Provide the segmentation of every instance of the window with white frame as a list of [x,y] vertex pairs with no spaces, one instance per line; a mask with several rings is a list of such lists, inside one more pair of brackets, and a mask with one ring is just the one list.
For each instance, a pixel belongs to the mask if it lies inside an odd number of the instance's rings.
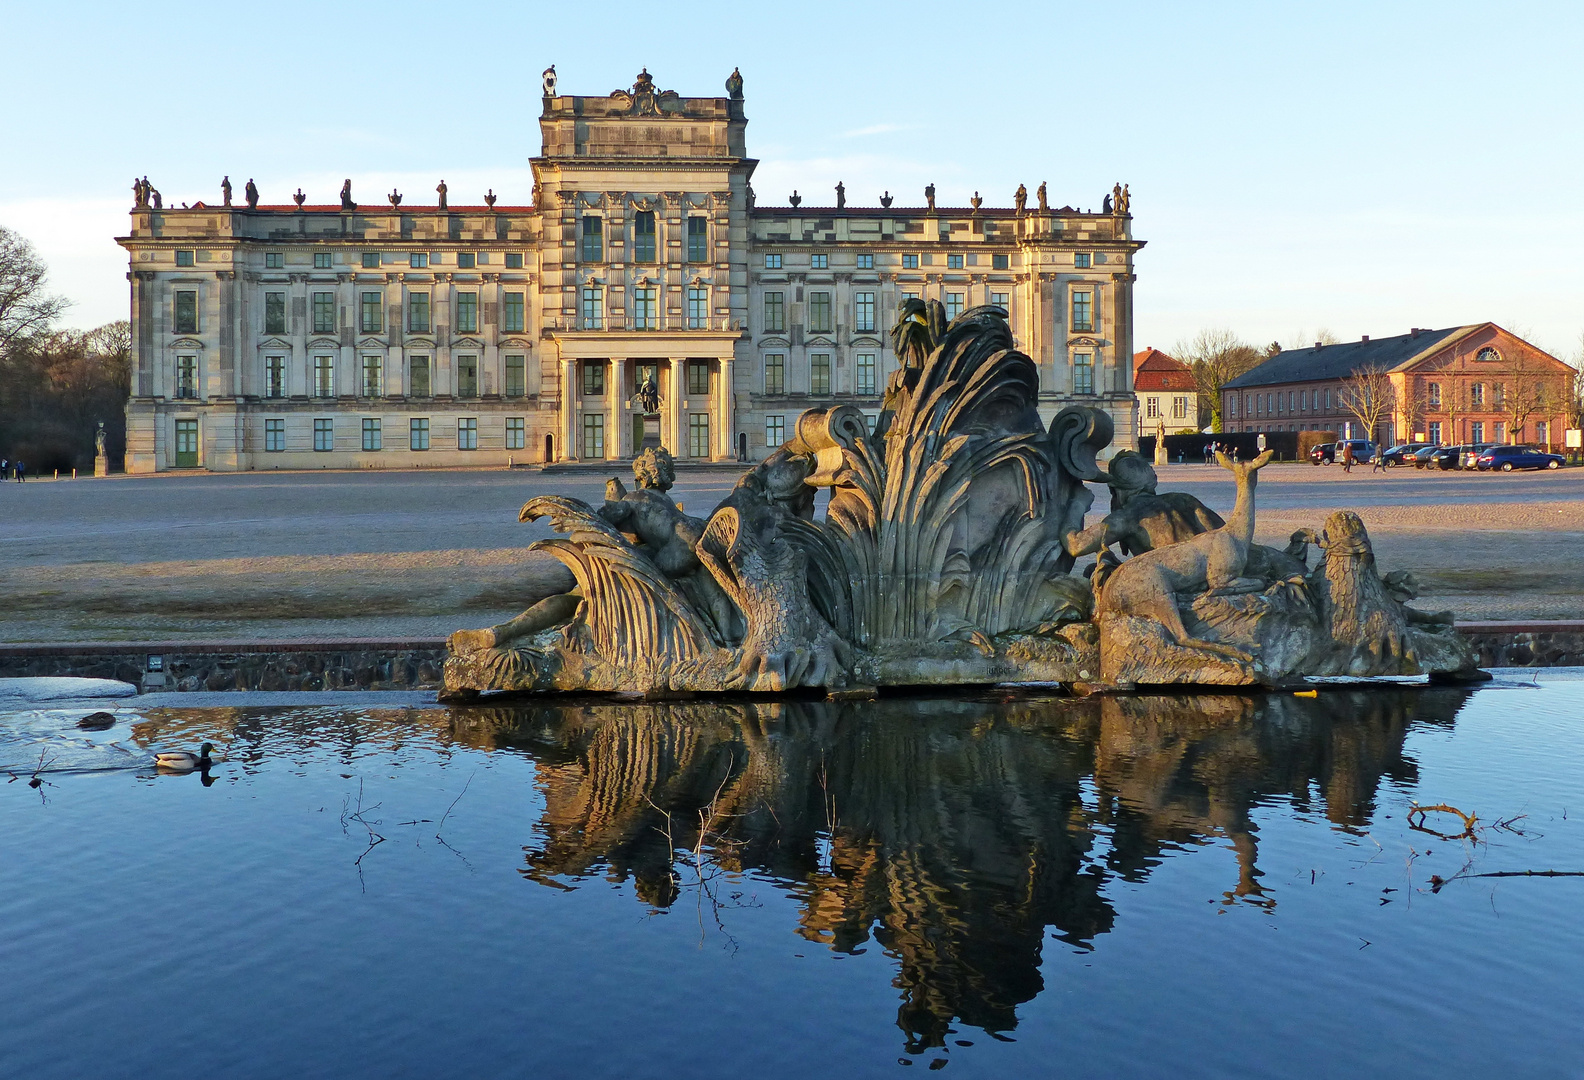
[[1146,398],[1146,419],[1154,419],[1160,417],[1159,398],[1153,395]]
[[764,364],[765,394],[770,395],[779,395],[786,393],[785,380],[785,354],[774,353],[765,355]]
[[965,294],[958,292],[947,292],[945,299],[945,314],[948,322],[953,321],[961,315],[964,309]]
[[313,360],[314,384],[314,396],[321,398],[334,397],[334,358],[330,355],[316,355]]
[[1010,311],[1009,297],[1009,293],[1005,292],[990,292],[990,303],[1005,310]]
[[416,417],[410,419],[410,429],[409,448],[413,451],[428,451],[430,447],[430,420],[426,417]]
[[783,333],[785,329],[785,314],[784,293],[779,291],[764,293],[764,321],[763,330],[767,333]]
[[585,412],[583,416],[583,447],[582,458],[587,459],[603,459],[605,455],[604,442],[604,414]]
[[785,417],[781,414],[768,414],[766,418],[766,431],[765,436],[767,448],[772,450],[781,447],[785,441]]
[[1185,395],[1177,395],[1173,397],[1172,410],[1172,418],[1181,420],[1186,419],[1188,415],[1188,397]]
[[285,423],[284,418],[267,418],[264,424],[264,448],[266,452],[284,452],[286,448]]
[[1081,394],[1094,394],[1094,373],[1093,354],[1089,352],[1074,352],[1073,357],[1073,374],[1074,392]]
[[816,353],[810,355],[810,393],[818,395],[829,395],[831,391],[831,354]]
[[632,290],[633,330],[652,330],[658,328],[658,317],[656,299],[656,290],[652,288],[637,288]]
[[524,300],[525,294],[521,292],[505,292],[502,310],[502,333],[523,333],[525,328],[525,309]]
[[521,354],[506,354],[505,359],[505,397],[524,397],[526,383],[525,379],[526,369],[525,356]]
[[314,451],[319,452],[326,452],[334,450],[333,433],[333,418],[315,418],[313,422],[314,426]]
[[876,391],[876,353],[861,352],[856,354],[855,370],[856,380],[855,392],[860,395],[874,395]]
[[854,331],[860,333],[873,333],[876,328],[876,294],[871,291],[859,291],[854,293]]
[[479,383],[478,360],[477,355],[458,355],[456,359],[456,395],[461,398],[473,398],[479,395]]
[[265,363],[265,397],[270,398],[285,398],[286,360],[285,356],[267,356]]
[[383,356],[376,354],[365,354],[362,359],[362,381],[361,392],[363,397],[378,397],[382,395],[383,389]]
[[525,417],[507,417],[505,425],[505,448],[509,450],[518,450],[525,449]]
[[382,419],[375,417],[364,417],[362,421],[362,450],[366,452],[382,450]]
[[686,305],[687,329],[704,329],[708,327],[708,303],[707,288],[691,286],[687,288]]
[[332,333],[336,329],[335,306],[335,297],[333,292],[320,291],[312,294],[312,324],[314,333]]
[[810,333],[831,333],[833,329],[831,293],[824,291],[809,292],[808,328]]
[[476,417],[458,418],[457,425],[457,449],[470,451],[478,449],[478,421]]
[[1088,290],[1074,290],[1071,295],[1071,330],[1075,332],[1092,332],[1094,328],[1093,321],[1093,293]]
[[431,384],[429,358],[425,355],[416,355],[409,358],[409,395],[416,398],[426,398],[431,396]]
[[460,333],[478,333],[478,293],[473,291],[465,291],[456,293],[456,331]]
[[698,459],[708,458],[710,454],[710,418],[708,413],[690,413],[689,418],[689,456]]
[[586,286],[582,289],[581,308],[582,329],[593,330],[603,329],[603,315],[602,292],[601,288],[597,286]]

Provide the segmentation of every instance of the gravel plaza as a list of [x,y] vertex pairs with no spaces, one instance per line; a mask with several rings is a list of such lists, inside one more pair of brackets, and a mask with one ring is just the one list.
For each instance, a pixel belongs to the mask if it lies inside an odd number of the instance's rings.
[[[529,598],[541,556],[525,551],[530,543],[551,534],[546,523],[518,524],[517,510],[534,494],[563,494],[598,502],[608,475],[631,476],[614,465],[610,469],[474,470],[197,474],[7,483],[0,490],[0,638],[10,642],[440,636],[460,627],[489,625],[518,613]],[[1584,535],[1584,469],[1531,474],[1430,473],[1401,468],[1373,474],[1368,470],[1281,463],[1263,471],[1258,492],[1258,540],[1280,547],[1297,527],[1318,527],[1333,509],[1355,508],[1368,526],[1382,570],[1411,569],[1421,577],[1423,609],[1452,609],[1461,620],[1579,618],[1584,611],[1584,575],[1576,561]],[[1216,467],[1188,464],[1160,467],[1160,489],[1192,492],[1224,515],[1234,499],[1230,476]],[[731,488],[742,466],[682,469],[672,494],[690,512],[704,517]],[[1093,512],[1104,513],[1109,497],[1100,488]]]

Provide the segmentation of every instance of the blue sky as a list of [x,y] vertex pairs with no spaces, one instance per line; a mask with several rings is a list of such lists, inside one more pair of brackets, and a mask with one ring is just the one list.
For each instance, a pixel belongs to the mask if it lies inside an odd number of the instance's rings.
[[1009,205],[1016,185],[1048,181],[1053,203],[1095,208],[1115,180],[1130,183],[1139,238],[1136,344],[1166,347],[1204,327],[1227,327],[1256,342],[1308,340],[1322,326],[1344,339],[1493,319],[1569,356],[1584,330],[1584,186],[1578,58],[1584,51],[1584,14],[1570,4],[1287,3],[591,5],[549,4],[23,4],[12,0],[0,28],[0,222],[29,236],[51,264],[55,287],[74,301],[69,321],[86,326],[126,315],[125,259],[110,238],[126,229],[131,177],[146,173],[169,201],[217,200],[220,176],[257,180],[266,201],[281,201],[300,184],[313,201],[330,201],[346,176],[364,199],[397,187],[420,199],[443,177],[457,201],[492,187],[506,200],[526,202],[538,137],[539,71],[555,62],[564,93],[609,93],[646,65],[660,86],[689,95],[715,94],[735,64],[745,75],[750,152],[761,161],[754,183],[762,204],[782,202],[793,188],[820,202],[840,179],[854,204],[873,204],[884,189],[916,203],[930,181],[944,204],[962,204],[976,189],[992,204]]

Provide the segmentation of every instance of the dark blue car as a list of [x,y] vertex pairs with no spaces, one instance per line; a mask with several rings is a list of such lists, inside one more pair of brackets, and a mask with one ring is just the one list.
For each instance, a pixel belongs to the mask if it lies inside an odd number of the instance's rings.
[[1518,469],[1558,469],[1565,462],[1562,456],[1537,450],[1531,447],[1519,445],[1499,445],[1489,447],[1475,459],[1475,466],[1480,471],[1498,470],[1508,472]]

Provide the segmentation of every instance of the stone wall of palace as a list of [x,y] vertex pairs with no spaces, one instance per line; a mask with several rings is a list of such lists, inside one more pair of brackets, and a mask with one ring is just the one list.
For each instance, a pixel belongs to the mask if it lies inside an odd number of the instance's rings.
[[[606,97],[546,95],[532,198],[526,205],[397,202],[134,207],[127,237],[135,370],[128,412],[127,470],[397,468],[620,459],[658,441],[683,460],[762,459],[807,408],[854,404],[874,416],[896,361],[887,335],[898,303],[909,295],[941,301],[951,313],[991,302],[1007,307],[1017,342],[1041,366],[1040,410],[1047,420],[1068,403],[1090,404],[1112,413],[1118,446],[1135,446],[1139,423],[1131,385],[1133,257],[1130,215],[1038,206],[1018,208],[910,206],[808,208],[755,206],[741,97],[686,99],[639,85]],[[639,395],[647,376],[654,376],[658,401]]]

